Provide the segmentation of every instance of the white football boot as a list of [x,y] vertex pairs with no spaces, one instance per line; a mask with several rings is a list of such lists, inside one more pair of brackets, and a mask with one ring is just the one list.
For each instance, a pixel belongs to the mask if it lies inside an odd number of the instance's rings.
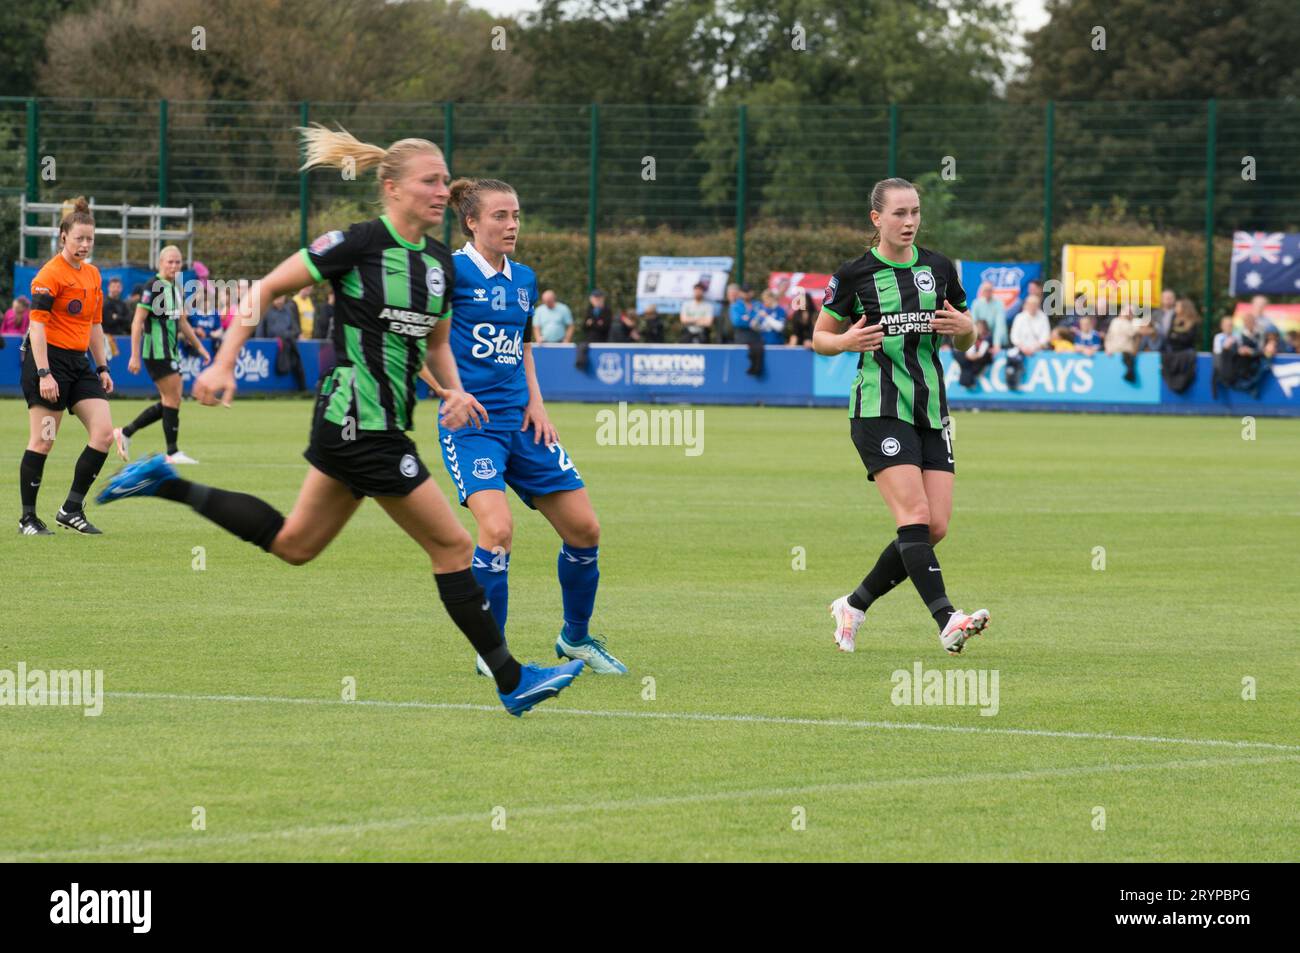
[[961,654],[966,641],[983,631],[989,623],[990,615],[988,609],[981,609],[969,615],[956,611],[952,614],[940,635],[941,646],[951,655]]
[[856,609],[847,603],[847,596],[836,599],[830,606],[830,612],[836,623],[835,642],[840,651],[849,652],[855,652],[856,633],[865,620],[865,612]]

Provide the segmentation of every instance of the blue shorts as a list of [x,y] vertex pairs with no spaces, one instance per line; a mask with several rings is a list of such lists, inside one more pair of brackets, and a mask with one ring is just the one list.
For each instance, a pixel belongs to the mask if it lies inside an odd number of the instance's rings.
[[582,488],[584,484],[569,455],[558,443],[548,448],[544,442],[534,442],[535,431],[510,430],[494,431],[466,427],[452,432],[439,427],[439,440],[445,466],[457,487],[460,503],[465,506],[468,497],[481,490],[512,488],[523,502],[531,508],[535,497],[557,492]]

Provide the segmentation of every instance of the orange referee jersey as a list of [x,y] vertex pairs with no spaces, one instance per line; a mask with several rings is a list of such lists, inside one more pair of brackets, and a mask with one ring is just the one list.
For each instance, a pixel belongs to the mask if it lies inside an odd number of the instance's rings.
[[45,264],[33,280],[31,287],[31,321],[46,325],[47,344],[54,347],[83,352],[88,348],[92,324],[101,324],[103,299],[100,273],[96,266],[84,261],[79,268],[74,268],[60,253]]

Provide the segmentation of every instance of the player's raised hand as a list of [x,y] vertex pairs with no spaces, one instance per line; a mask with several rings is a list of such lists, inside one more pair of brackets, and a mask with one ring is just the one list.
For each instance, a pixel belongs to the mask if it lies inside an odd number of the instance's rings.
[[192,396],[204,405],[214,406],[219,403],[229,407],[235,395],[236,387],[233,369],[227,367],[220,363],[213,363],[203,370],[195,380],[192,389]]
[[883,324],[867,325],[868,317],[864,316],[840,336],[839,341],[843,351],[858,352],[866,352],[878,350],[882,346],[884,334]]
[[974,333],[974,324],[969,316],[953,308],[949,301],[945,299],[943,308],[935,310],[931,323],[934,332],[944,335],[962,336]]

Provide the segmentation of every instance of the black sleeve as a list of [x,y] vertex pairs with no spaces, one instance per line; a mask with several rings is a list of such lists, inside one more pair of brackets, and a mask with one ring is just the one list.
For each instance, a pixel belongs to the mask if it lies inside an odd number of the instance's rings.
[[824,292],[822,310],[827,311],[838,320],[855,319],[857,315],[862,313],[863,309],[856,293],[854,275],[856,270],[854,262],[846,262],[837,269]]
[[371,241],[373,221],[353,224],[347,231],[333,230],[325,233],[314,240],[311,245],[300,251],[309,272],[318,283],[343,275],[354,267]]

